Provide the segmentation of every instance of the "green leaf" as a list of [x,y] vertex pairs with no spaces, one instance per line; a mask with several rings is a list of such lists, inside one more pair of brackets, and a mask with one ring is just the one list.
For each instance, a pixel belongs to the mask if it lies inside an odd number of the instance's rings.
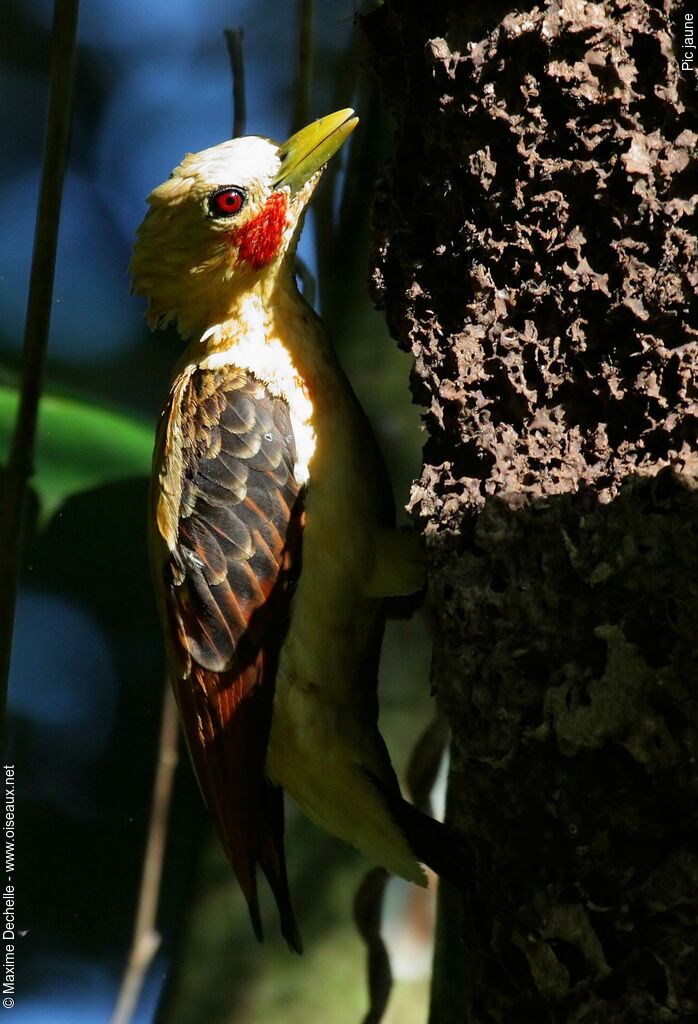
[[[44,395],[41,401],[34,475],[31,482],[39,498],[43,526],[69,497],[107,483],[149,474],[155,427],[129,414],[112,411],[84,401],[53,395]],[[18,394],[16,389],[0,385],[0,452],[6,461],[17,408]]]

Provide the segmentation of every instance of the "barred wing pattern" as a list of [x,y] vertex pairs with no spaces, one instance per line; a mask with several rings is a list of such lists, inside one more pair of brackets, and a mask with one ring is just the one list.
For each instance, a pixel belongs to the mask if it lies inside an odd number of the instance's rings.
[[276,667],[280,646],[286,631],[291,593],[299,574],[302,527],[302,493],[294,477],[295,446],[288,405],[246,371],[230,366],[212,370],[196,369],[184,390],[178,415],[182,446],[181,495],[176,547],[165,569],[166,603],[179,650],[177,660],[191,668],[174,681],[192,760],[204,795],[249,906],[255,931],[261,936],[256,884],[256,863],[262,867],[278,902],[283,931],[291,946],[300,952],[300,941],[290,905],[283,848],[283,802],[281,792],[264,779],[264,765],[270,727]]

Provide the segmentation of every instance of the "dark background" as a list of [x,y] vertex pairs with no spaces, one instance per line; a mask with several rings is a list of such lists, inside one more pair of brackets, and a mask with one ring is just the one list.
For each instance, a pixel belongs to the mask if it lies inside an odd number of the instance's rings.
[[[148,334],[140,301],[129,297],[128,264],[133,235],[145,209],[145,196],[187,152],[214,145],[231,134],[231,77],[222,29],[244,26],[249,132],[282,139],[289,135],[296,83],[297,5],[209,0],[89,0],[81,9],[73,137],[63,205],[46,388],[51,397],[42,415],[38,465],[17,621],[11,680],[9,761],[17,766],[17,921],[23,932],[17,955],[15,1022],[106,1022],[114,1003],[131,936],[151,791],[164,675],[161,646],[148,577],[144,530],[146,482],[153,428],[182,342],[173,333]],[[363,952],[350,917],[354,891],[368,865],[356,853],[316,830],[289,807],[289,869],[307,954],[301,962],[291,956],[279,938],[273,908],[266,903],[267,944],[256,946],[239,891],[210,831],[185,757],[177,773],[159,926],[164,938],[135,1019],[151,1021],[166,978],[172,983],[167,1018],[178,1021],[319,1021],[336,1024],[357,1020],[366,1005]],[[317,197],[322,217],[309,217],[299,251],[348,371],[381,439],[402,507],[419,464],[419,413],[408,401],[409,357],[396,351],[365,293],[369,208],[376,167],[389,142],[369,74],[361,69],[353,3],[325,1],[316,4],[311,118],[351,104],[362,117],[333,190]],[[44,121],[52,5],[46,0],[3,4],[1,117],[5,156],[0,167],[0,442],[6,447],[23,329]],[[430,713],[427,691],[429,647],[423,625],[418,622],[389,627],[382,672],[384,732],[400,770]],[[395,988],[390,1015],[405,1022],[424,1019],[426,995],[423,963],[405,967],[417,980]]]

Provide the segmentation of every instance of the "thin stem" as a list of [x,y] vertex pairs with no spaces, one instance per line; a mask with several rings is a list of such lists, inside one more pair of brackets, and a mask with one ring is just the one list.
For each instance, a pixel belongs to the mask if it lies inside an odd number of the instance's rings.
[[235,29],[224,29],[224,35],[229,56],[231,69],[232,82],[233,122],[232,138],[244,136],[246,128],[246,101],[245,78],[243,47],[244,35],[242,27]]
[[393,985],[393,980],[390,959],[381,932],[382,917],[385,888],[390,876],[384,868],[377,867],[370,870],[365,876],[356,894],[354,902],[354,918],[356,926],[366,946],[369,1007],[361,1024],[380,1024],[387,1007]]
[[69,146],[76,50],[79,0],[56,0],[52,34],[49,94],[41,178],[24,335],[19,403],[6,467],[0,531],[0,736],[5,736],[5,717],[17,594],[22,560],[25,513],[29,481],[33,473],[39,402],[42,389],[51,313],[57,243],[64,178]]
[[314,0],[298,0],[299,33],[298,38],[298,72],[295,85],[294,106],[292,117],[292,133],[297,131],[306,125],[310,119],[310,102],[313,72],[314,56],[313,34],[314,30]]
[[178,757],[178,716],[175,700],[168,680],[165,680],[157,765],[153,791],[147,841],[143,864],[135,925],[127,964],[110,1024],[129,1024],[136,1009],[148,969],[160,947],[161,937],[156,928],[156,922],[174,776]]
[[296,253],[294,266],[296,275],[299,281],[303,297],[310,306],[314,306],[316,291],[316,284],[314,276],[305,262]]
[[[463,895],[447,881],[440,879],[437,897],[437,918],[433,959],[428,1024],[459,1024],[463,1019],[463,1007],[469,1005],[472,986],[472,962],[464,942],[464,933],[469,925],[464,913]],[[445,822],[452,823],[455,797],[450,771],[447,787]]]
[[[323,182],[314,201],[314,217],[313,221],[315,236],[319,307],[322,316],[332,323],[334,331],[337,323],[333,308],[337,281],[344,279],[338,274],[337,253],[345,253],[339,246],[339,238],[335,233],[336,225],[334,213],[337,178],[341,164],[340,159],[334,158],[328,165],[323,176]],[[357,36],[353,33],[349,44],[334,67],[334,87],[332,109],[338,109],[348,106],[356,90],[358,73]],[[348,172],[345,176],[345,183],[350,179],[352,165],[362,157],[356,153],[355,139],[351,139],[341,159],[347,161]],[[348,269],[344,263],[342,270]]]

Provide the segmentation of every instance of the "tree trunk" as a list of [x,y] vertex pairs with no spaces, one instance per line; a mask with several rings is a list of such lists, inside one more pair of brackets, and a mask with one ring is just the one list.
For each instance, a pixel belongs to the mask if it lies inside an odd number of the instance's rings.
[[623,1024],[698,1021],[698,728],[696,626],[698,619],[698,302],[696,71],[682,71],[680,47],[688,7],[675,2],[552,0],[538,4],[389,0],[362,22],[385,102],[398,119],[394,153],[375,197],[372,287],[399,344],[414,354],[413,390],[429,428],[422,477],[413,487],[411,509],[429,541],[432,603],[437,622],[432,688],[452,727],[451,821],[467,838],[472,857],[465,895],[461,977],[472,977],[467,1008],[460,979],[440,988],[433,1021]]

